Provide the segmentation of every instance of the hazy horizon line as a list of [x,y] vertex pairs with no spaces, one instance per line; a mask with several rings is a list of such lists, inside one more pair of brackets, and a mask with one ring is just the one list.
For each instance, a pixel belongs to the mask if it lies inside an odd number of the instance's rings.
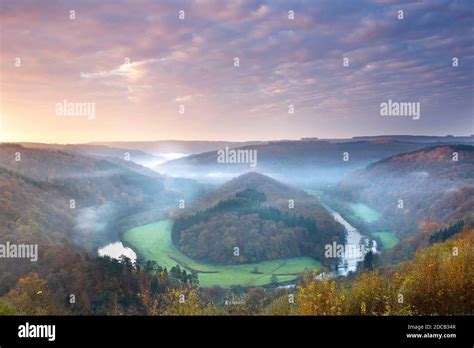
[[474,134],[446,134],[442,135],[430,134],[385,134],[383,135],[378,134],[374,135],[355,135],[351,137],[324,137],[324,138],[313,136],[315,137],[286,138],[282,139],[272,139],[258,140],[254,139],[250,140],[236,140],[222,139],[218,140],[204,139],[172,139],[138,140],[99,140],[84,142],[74,142],[68,143],[36,141],[23,141],[19,140],[13,141],[1,141],[0,143],[5,144],[26,143],[30,143],[54,145],[86,145],[102,143],[128,143],[151,142],[226,142],[234,142],[238,143],[253,142],[267,142],[290,141],[302,141],[303,139],[328,140],[345,140],[368,137],[376,138],[389,137],[438,137],[442,138],[453,137],[472,137]]

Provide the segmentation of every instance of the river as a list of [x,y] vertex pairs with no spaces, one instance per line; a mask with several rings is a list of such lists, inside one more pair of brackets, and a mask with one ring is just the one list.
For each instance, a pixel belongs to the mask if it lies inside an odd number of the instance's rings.
[[346,237],[345,250],[361,250],[361,253],[346,253],[339,261],[335,275],[339,275],[346,276],[350,272],[355,272],[357,269],[357,264],[364,260],[365,254],[371,249],[372,252],[377,252],[377,246],[374,240],[372,247],[369,247],[369,242],[368,238],[362,235],[356,228],[351,225],[337,212],[331,211],[332,214],[335,220],[344,226],[346,230]]
[[[354,249],[362,251],[358,253],[344,253],[343,257],[339,258],[336,269],[326,273],[322,273],[317,277],[321,277],[324,275],[328,277],[345,276],[351,272],[356,271],[359,262],[363,261],[365,255],[370,249],[373,252],[377,253],[377,246],[374,240],[372,247],[368,247],[369,239],[363,235],[354,227],[347,222],[339,213],[324,205],[326,209],[330,212],[336,221],[343,225],[346,231],[346,240],[344,246],[344,250]],[[125,255],[134,262],[136,261],[137,257],[136,253],[130,248],[123,245],[121,241],[116,242],[107,244],[107,245],[98,249],[99,256],[108,256],[117,259],[119,259],[121,255]]]

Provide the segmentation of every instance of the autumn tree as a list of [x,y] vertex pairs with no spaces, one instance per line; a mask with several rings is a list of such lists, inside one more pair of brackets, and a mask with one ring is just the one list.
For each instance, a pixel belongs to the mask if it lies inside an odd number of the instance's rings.
[[203,306],[202,306],[197,289],[183,288],[185,289],[173,289],[169,291],[163,295],[163,303],[165,307],[163,314],[166,315],[184,316],[199,315],[202,313]]
[[47,281],[39,277],[38,273],[30,273],[19,279],[17,284],[6,296],[7,302],[22,314],[29,315],[45,315],[58,314],[59,310],[57,303],[52,292],[48,286]]
[[302,286],[298,287],[296,299],[300,315],[339,315],[343,314],[343,311],[345,299],[344,295],[339,292],[335,280],[331,280],[325,277],[321,280],[315,279],[316,273],[305,274]]

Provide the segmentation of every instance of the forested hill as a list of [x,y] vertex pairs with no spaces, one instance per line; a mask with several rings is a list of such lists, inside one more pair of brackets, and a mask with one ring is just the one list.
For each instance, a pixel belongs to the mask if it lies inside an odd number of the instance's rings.
[[162,179],[141,174],[120,165],[107,161],[59,151],[25,148],[19,145],[9,144],[1,144],[0,149],[0,185],[1,189],[0,208],[0,240],[19,241],[48,245],[63,245],[69,243],[94,251],[101,242],[118,237],[116,223],[129,214],[146,209],[175,206],[180,196],[180,192],[165,190]]
[[158,194],[164,190],[162,180],[139,173],[126,167],[127,163],[123,166],[109,161],[55,150],[33,149],[11,144],[1,144],[0,149],[0,167],[28,178],[37,182],[46,182],[58,188],[71,199],[75,199],[78,207],[104,203],[110,200],[117,199],[122,201],[131,200],[138,200]]
[[81,144],[51,144],[37,143],[23,142],[19,144],[25,148],[61,151],[60,152],[80,155],[88,157],[101,158],[106,158],[123,159],[126,157],[132,161],[139,164],[144,164],[157,162],[161,159],[157,156],[152,155],[143,151],[130,149],[123,147],[111,147],[103,145]]
[[[256,151],[257,155],[257,167],[259,172],[268,174],[280,180],[288,181],[298,185],[335,183],[352,170],[362,168],[370,163],[390,156],[423,148],[426,144],[416,143],[404,143],[389,140],[383,141],[378,140],[370,141],[355,141],[340,143],[333,143],[326,141],[278,141],[240,147],[239,150]],[[217,164],[217,151],[212,151],[170,161],[156,167],[157,171],[170,175],[200,177],[204,180],[212,180],[216,181],[248,172],[249,167],[246,163],[227,165]],[[208,173],[222,174],[210,177]],[[344,156],[348,156],[346,161]]]
[[213,206],[222,201],[234,198],[237,193],[247,189],[252,189],[264,193],[266,197],[264,205],[273,207],[290,214],[301,215],[315,220],[319,229],[336,231],[340,225],[336,222],[332,216],[321,204],[317,198],[297,188],[287,185],[268,176],[255,172],[249,172],[227,182],[184,209],[178,209],[176,213],[178,216],[195,213]]
[[413,235],[428,228],[434,230],[455,223],[473,213],[474,207],[474,147],[469,145],[447,145],[428,148],[404,154],[393,156],[370,165],[346,178],[339,186],[339,192],[343,192],[345,199],[364,202],[373,207],[377,207],[383,214],[401,238]]
[[470,145],[446,145],[430,147],[411,152],[395,155],[376,162],[367,166],[367,171],[370,175],[375,176],[381,171],[391,171],[398,174],[407,173],[421,173],[426,176],[430,174],[440,180],[445,179],[451,181],[463,181],[462,185],[469,184],[474,185],[474,146]]
[[[14,243],[37,244],[40,260],[47,254],[51,255],[58,249],[80,252],[88,251],[93,255],[97,252],[97,248],[107,242],[118,239],[117,222],[133,212],[147,209],[175,205],[179,198],[179,193],[165,190],[161,179],[144,175],[105,160],[52,150],[26,148],[15,144],[0,144],[0,243]],[[22,274],[37,266],[28,260],[7,259],[0,262],[0,282],[8,284]]]
[[[172,237],[174,244],[189,256],[209,262],[230,264],[251,262],[296,256],[312,256],[321,260],[325,244],[335,241],[343,241],[345,235],[343,227],[324,209],[316,198],[296,189],[292,188],[266,176],[256,173],[248,173],[232,180],[214,192],[207,195],[190,207],[184,209],[175,215]],[[235,247],[239,248],[239,256],[233,253]]]

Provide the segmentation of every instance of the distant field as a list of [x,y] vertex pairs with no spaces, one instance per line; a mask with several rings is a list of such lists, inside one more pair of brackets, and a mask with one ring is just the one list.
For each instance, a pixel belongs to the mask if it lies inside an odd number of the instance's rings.
[[355,216],[362,218],[365,222],[370,223],[378,220],[381,218],[381,214],[375,210],[366,205],[361,203],[356,203],[358,204],[350,204]]
[[388,249],[392,247],[399,242],[398,238],[391,232],[379,232],[375,233],[372,233],[373,236],[379,237],[382,243],[383,250],[384,249]]
[[[288,259],[282,259],[249,264],[225,266],[226,265],[213,265],[195,261],[191,259],[179,251],[171,242],[171,234],[172,220],[163,220],[161,221],[137,227],[127,231],[123,236],[123,241],[133,248],[136,253],[142,258],[146,260],[154,260],[160,265],[164,267],[170,268],[178,264],[188,270],[194,270],[198,272],[199,281],[202,287],[209,287],[215,285],[227,288],[232,285],[253,286],[262,286],[270,283],[273,273],[277,276],[279,282],[286,282],[296,279],[298,273],[308,269],[320,269],[321,265],[319,261],[309,257],[300,257]],[[256,266],[259,274],[250,273],[254,270]]]

